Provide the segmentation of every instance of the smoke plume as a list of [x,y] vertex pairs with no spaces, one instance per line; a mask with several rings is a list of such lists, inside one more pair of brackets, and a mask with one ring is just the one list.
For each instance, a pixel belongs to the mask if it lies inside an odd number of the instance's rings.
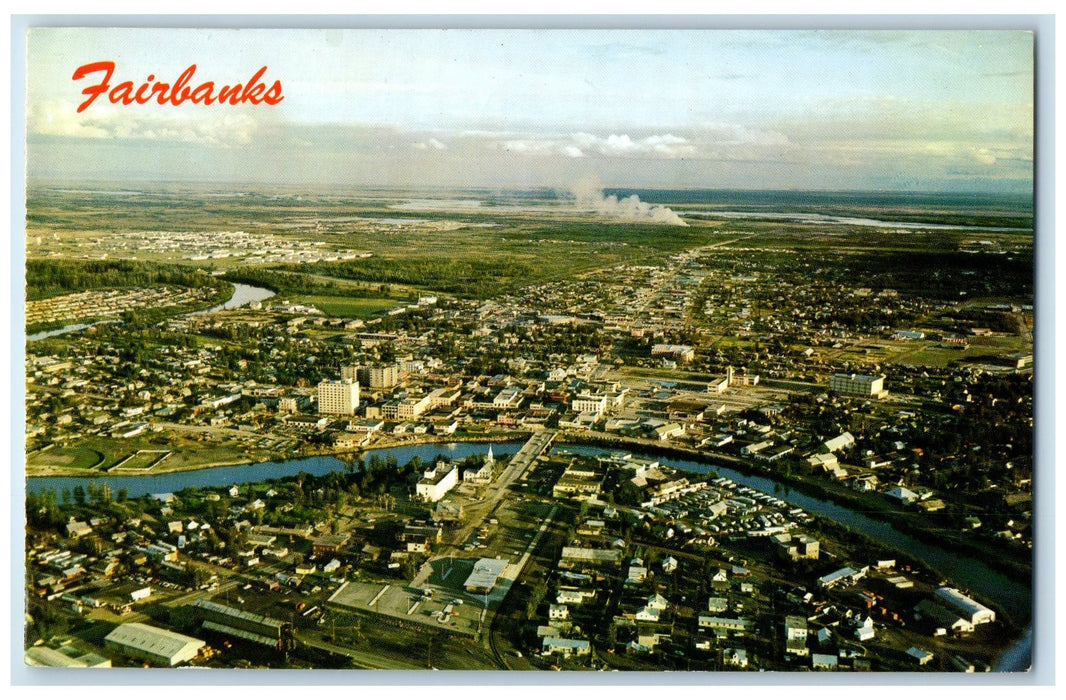
[[642,202],[636,194],[620,199],[616,195],[605,196],[598,182],[584,181],[572,187],[571,191],[576,199],[576,207],[583,210],[590,210],[604,216],[634,221],[682,226],[688,226],[677,214],[667,207]]

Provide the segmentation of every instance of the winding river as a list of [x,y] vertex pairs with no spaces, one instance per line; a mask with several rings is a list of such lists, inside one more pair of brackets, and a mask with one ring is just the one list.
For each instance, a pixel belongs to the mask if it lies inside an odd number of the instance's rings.
[[[262,301],[276,295],[272,290],[239,283],[233,283],[234,291],[229,300],[223,303],[202,311],[194,312],[187,315],[197,315],[238,308],[254,301]],[[118,318],[84,323],[69,324],[57,329],[40,332],[27,336],[26,341],[30,342],[102,325],[109,324],[122,323]]]
[[271,290],[240,283],[232,283],[234,287],[234,291],[230,299],[223,303],[202,311],[194,312],[188,315],[199,315],[218,311],[235,309],[255,301],[263,301],[275,295]]
[[[1014,580],[974,558],[957,554],[899,531],[890,525],[838,504],[801,493],[766,477],[745,474],[729,468],[698,462],[647,454],[633,453],[687,471],[701,474],[713,471],[738,483],[774,496],[816,515],[820,515],[863,534],[878,542],[907,553],[931,566],[956,584],[980,594],[997,603],[1017,622],[1024,624],[1031,619],[1032,592],[1030,586]],[[218,487],[292,476],[302,472],[319,475],[343,469],[346,463],[332,455],[282,461],[221,467],[157,475],[103,476],[98,478],[76,477],[31,477],[26,480],[27,492],[38,493],[48,488],[60,493],[77,485],[84,487],[91,481],[109,486],[114,493],[123,488],[132,498],[148,494],[176,492],[188,487]],[[403,465],[416,456],[427,462],[439,454],[455,460],[487,452],[489,443],[456,443],[409,445],[365,451],[359,457],[365,461],[375,455],[384,460],[390,456]],[[517,442],[492,443],[493,454],[502,456],[515,453],[522,445]],[[605,454],[615,450],[585,446],[565,445],[562,449],[585,455]]]

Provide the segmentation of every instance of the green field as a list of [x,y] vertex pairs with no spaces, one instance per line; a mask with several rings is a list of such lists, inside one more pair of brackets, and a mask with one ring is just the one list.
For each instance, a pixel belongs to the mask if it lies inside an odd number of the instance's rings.
[[101,452],[84,447],[59,447],[54,449],[41,451],[27,457],[27,466],[46,468],[51,467],[60,467],[66,469],[90,469],[96,467],[106,459]]
[[136,451],[129,456],[112,467],[112,469],[118,469],[122,471],[143,471],[147,470],[157,462],[162,461],[164,457],[172,453],[168,450],[153,450],[149,451]]
[[404,305],[406,302],[390,298],[363,298],[339,296],[311,295],[295,295],[292,300],[297,303],[312,305],[330,316],[362,319],[369,318],[381,312]]
[[217,464],[263,461],[275,456],[264,450],[246,450],[232,438],[221,441],[201,441],[192,436],[165,432],[152,436],[144,435],[122,440],[99,436],[87,436],[79,439],[71,446],[42,451],[27,457],[27,469],[62,473],[87,470],[103,473],[140,450],[146,451],[125,463],[122,468],[142,469],[160,457],[160,453],[155,451],[163,447],[174,452],[156,467],[168,470],[197,468]]

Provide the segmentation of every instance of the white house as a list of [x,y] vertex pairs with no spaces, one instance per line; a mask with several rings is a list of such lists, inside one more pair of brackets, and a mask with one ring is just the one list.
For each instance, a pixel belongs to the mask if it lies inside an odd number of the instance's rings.
[[659,610],[663,610],[667,609],[669,602],[665,597],[657,593],[654,593],[649,596],[646,607],[650,609]]
[[885,495],[896,500],[905,505],[909,505],[914,503],[920,498],[917,494],[902,486],[898,486],[885,492]]
[[557,654],[566,657],[573,655],[588,655],[590,652],[590,646],[589,641],[554,637],[544,637],[542,641],[542,650],[543,654],[548,655]]

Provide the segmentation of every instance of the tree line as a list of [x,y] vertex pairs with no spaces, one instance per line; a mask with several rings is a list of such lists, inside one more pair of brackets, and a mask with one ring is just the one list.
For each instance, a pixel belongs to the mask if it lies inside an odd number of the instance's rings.
[[143,287],[162,285],[175,285],[192,288],[217,286],[215,280],[201,270],[180,265],[124,260],[77,261],[73,260],[28,260],[26,267],[26,298],[30,301],[93,289]]

